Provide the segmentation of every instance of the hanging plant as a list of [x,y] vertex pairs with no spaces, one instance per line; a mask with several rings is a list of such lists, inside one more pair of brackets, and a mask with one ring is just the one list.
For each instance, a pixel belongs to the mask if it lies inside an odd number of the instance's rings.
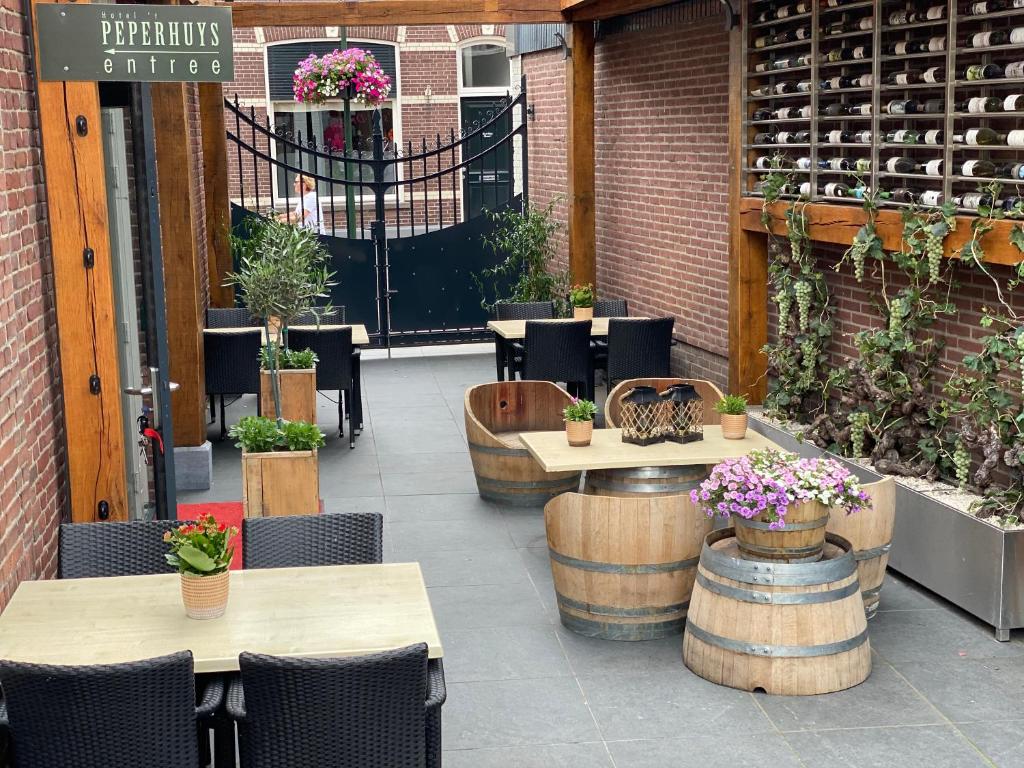
[[321,104],[330,99],[352,98],[371,106],[378,106],[387,99],[391,91],[392,83],[371,53],[359,48],[350,48],[343,51],[335,50],[320,57],[312,54],[300,63],[293,76],[293,90],[296,102],[302,103]]

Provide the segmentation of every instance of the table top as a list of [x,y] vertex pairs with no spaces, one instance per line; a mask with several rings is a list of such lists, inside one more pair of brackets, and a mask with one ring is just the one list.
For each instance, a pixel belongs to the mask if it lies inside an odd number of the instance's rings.
[[[370,342],[365,324],[337,325],[319,325],[319,330],[335,330],[347,327],[352,327],[352,338],[354,346],[368,346]],[[258,329],[262,331],[262,327],[256,326],[249,327],[225,328],[204,328],[204,334],[227,335],[240,334]],[[318,329],[317,325],[290,325],[289,330],[309,331]]]
[[185,616],[177,574],[22,582],[0,619],[0,658],[25,662],[73,665],[121,663],[187,650],[192,650],[196,673],[235,671],[240,651],[299,657],[333,657],[363,655],[426,641],[431,659],[442,657],[442,647],[418,562],[393,564],[232,571],[228,608],[223,618],[197,621]]
[[728,458],[739,458],[757,449],[772,448],[781,450],[780,446],[749,428],[743,440],[724,439],[719,425],[705,425],[703,440],[687,443],[663,442],[645,446],[622,442],[620,429],[594,429],[591,445],[584,447],[569,447],[564,431],[539,431],[521,433],[520,440],[546,472],[631,468],[649,466],[675,466],[705,464],[716,464]]
[[[505,339],[517,340],[525,338],[526,320],[507,320],[499,321],[493,320],[488,322],[487,328]],[[591,336],[607,336],[609,320],[613,318],[602,317],[600,318],[593,318]],[[573,320],[570,318],[561,318],[557,319],[539,320],[529,322],[567,322]],[[647,319],[638,317],[630,318],[615,318],[618,319]]]

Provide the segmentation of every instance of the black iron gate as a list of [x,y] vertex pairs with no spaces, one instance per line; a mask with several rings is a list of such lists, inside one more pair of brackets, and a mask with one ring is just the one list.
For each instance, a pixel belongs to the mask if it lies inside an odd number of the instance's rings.
[[526,84],[523,77],[519,91],[499,100],[463,129],[396,147],[385,132],[380,110],[371,115],[369,136],[355,135],[352,147],[338,146],[335,137],[303,136],[258,117],[255,110],[226,100],[230,123],[232,220],[236,227],[244,217],[286,211],[294,221],[302,220],[301,198],[293,191],[295,178],[301,175],[315,183],[315,223],[330,254],[338,285],[332,289],[331,303],[345,307],[348,322],[365,324],[374,343],[385,346],[487,339],[487,318],[472,276],[499,261],[481,239],[495,226],[488,212],[527,205],[528,167]]

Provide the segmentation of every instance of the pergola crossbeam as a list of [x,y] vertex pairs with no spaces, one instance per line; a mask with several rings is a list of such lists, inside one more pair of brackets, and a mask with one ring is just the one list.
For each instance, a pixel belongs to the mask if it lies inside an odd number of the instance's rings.
[[337,26],[342,25],[379,26],[472,24],[518,24],[555,23],[564,21],[559,0],[302,0],[293,2],[223,2],[218,5],[231,8],[235,28],[265,26]]

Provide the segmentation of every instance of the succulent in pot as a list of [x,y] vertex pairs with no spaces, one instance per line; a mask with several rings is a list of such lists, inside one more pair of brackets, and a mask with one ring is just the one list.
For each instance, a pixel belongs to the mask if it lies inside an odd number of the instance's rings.
[[595,297],[595,292],[592,284],[588,283],[586,284],[576,284],[571,287],[569,293],[570,304],[573,306],[573,317],[576,319],[593,319],[593,308]]
[[218,522],[212,515],[203,515],[194,523],[186,523],[164,534],[164,540],[169,544],[170,552],[165,555],[167,562],[179,570],[181,592],[186,614],[193,619],[209,619],[221,617],[225,611],[229,595],[229,568],[234,552],[231,539],[238,533],[238,529]]
[[587,446],[591,443],[593,432],[593,423],[598,409],[593,401],[572,397],[570,404],[563,409],[563,415],[566,426],[566,435],[570,446],[577,447]]
[[722,435],[726,439],[744,439],[748,425],[747,400],[744,395],[726,395],[715,404],[715,411],[720,414]]

